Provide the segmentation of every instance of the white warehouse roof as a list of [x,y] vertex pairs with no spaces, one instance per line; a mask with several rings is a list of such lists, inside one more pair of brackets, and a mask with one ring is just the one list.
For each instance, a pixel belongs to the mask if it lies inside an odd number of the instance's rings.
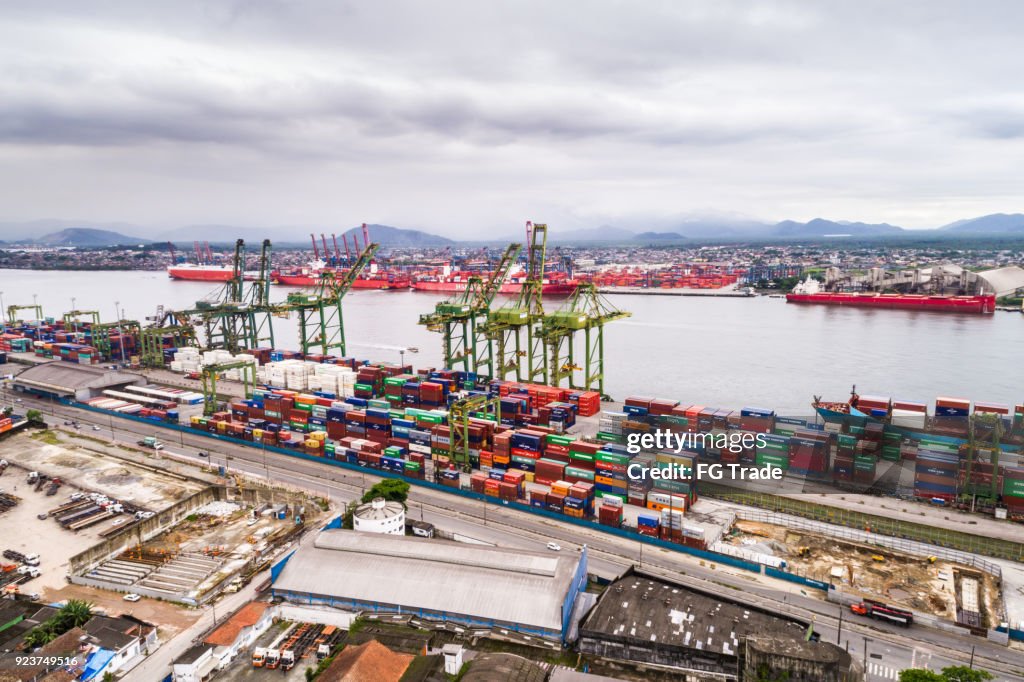
[[309,595],[343,600],[347,599],[442,613],[458,614],[481,620],[518,624],[561,632],[563,607],[582,557],[575,553],[560,555],[477,545],[449,541],[326,529],[318,535],[313,544],[300,547],[287,561],[273,585],[274,593],[289,592],[298,597]]
[[994,292],[997,297],[1012,295],[1017,289],[1024,288],[1024,269],[1018,266],[1010,266],[989,270],[978,273],[978,277],[986,282],[987,288],[990,292]]

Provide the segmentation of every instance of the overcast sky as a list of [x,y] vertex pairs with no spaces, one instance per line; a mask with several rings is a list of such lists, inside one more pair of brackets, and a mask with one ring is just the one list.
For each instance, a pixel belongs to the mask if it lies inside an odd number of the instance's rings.
[[658,229],[694,216],[737,215],[766,220],[828,218],[928,227],[988,213],[1022,211],[1024,144],[1024,2],[722,2],[651,1],[467,2],[127,1],[88,2],[34,0],[0,9],[0,220],[55,218],[126,222],[162,228],[198,223],[347,227],[363,221],[422,228],[451,236],[513,233],[528,218],[565,230],[609,224]]

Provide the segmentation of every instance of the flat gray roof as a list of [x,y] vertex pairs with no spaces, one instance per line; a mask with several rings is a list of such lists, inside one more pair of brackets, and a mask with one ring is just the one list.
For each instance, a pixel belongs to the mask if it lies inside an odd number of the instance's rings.
[[580,559],[578,554],[562,555],[465,544],[450,541],[340,530],[325,530],[318,535],[313,544],[300,547],[286,564],[274,584],[274,590],[377,603],[463,615],[481,619],[519,624],[557,631],[562,629],[561,610]]
[[774,616],[734,602],[718,599],[678,584],[660,580],[640,574],[628,574],[610,585],[602,595],[597,605],[581,626],[581,637],[591,633],[622,638],[639,643],[675,646],[736,656],[746,636],[769,633],[777,637],[802,638],[806,633],[806,625],[790,619]]

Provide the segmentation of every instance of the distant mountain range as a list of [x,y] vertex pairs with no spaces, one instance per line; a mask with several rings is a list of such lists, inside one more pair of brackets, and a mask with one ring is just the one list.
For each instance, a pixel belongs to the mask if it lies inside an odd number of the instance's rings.
[[[911,230],[888,224],[836,221],[818,218],[805,222],[787,220],[773,224],[746,220],[720,219],[683,221],[662,231],[637,231],[609,225],[588,229],[560,231],[552,230],[549,241],[558,244],[603,244],[644,245],[681,243],[690,240],[783,240],[838,237],[897,237],[901,236],[945,238],[993,235],[1024,235],[1024,213],[994,214],[959,221],[931,230]],[[188,244],[196,240],[227,243],[242,237],[252,249],[267,237],[278,247],[309,247],[307,228],[278,228],[264,229],[214,224],[188,226],[164,232],[151,239],[129,235],[146,232],[145,228],[121,223],[102,224],[56,220],[39,220],[19,223],[0,223],[0,238],[8,243],[74,247],[96,247],[145,244],[166,241]],[[435,248],[468,243],[494,243],[523,240],[523,235],[487,240],[455,240],[423,231],[374,224],[369,226],[371,240],[392,248]],[[350,241],[354,237],[363,242],[361,227],[353,227],[344,231]],[[321,231],[314,230],[319,247]],[[333,250],[333,242],[328,234],[328,245]]]
[[152,240],[128,236],[114,231],[90,228],[68,228],[36,238],[33,243],[45,246],[98,247],[147,244]]

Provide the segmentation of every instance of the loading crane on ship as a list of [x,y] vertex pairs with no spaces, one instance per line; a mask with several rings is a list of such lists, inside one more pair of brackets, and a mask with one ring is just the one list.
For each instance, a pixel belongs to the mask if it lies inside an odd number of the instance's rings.
[[543,340],[539,335],[539,326],[544,316],[542,301],[543,283],[547,237],[547,225],[526,222],[528,248],[525,278],[517,299],[489,312],[483,331],[491,343],[495,367],[494,378],[506,379],[510,374],[514,374],[516,380],[543,383],[548,383],[548,371]]
[[[567,378],[569,388],[599,392],[604,400],[609,399],[604,390],[604,324],[630,317],[631,313],[619,310],[602,297],[592,283],[581,284],[560,309],[543,316],[539,334],[543,341],[547,351],[548,378],[551,385],[558,386]],[[582,333],[583,366],[576,364],[577,336]],[[582,381],[577,381],[577,371],[583,371]]]
[[453,298],[437,303],[434,312],[420,316],[419,324],[426,326],[428,330],[443,333],[444,367],[452,369],[460,368],[490,377],[494,375],[494,361],[491,342],[486,331],[486,327],[492,303],[516,261],[522,249],[522,244],[514,243],[508,246],[486,281],[478,276],[469,277],[465,290]]

